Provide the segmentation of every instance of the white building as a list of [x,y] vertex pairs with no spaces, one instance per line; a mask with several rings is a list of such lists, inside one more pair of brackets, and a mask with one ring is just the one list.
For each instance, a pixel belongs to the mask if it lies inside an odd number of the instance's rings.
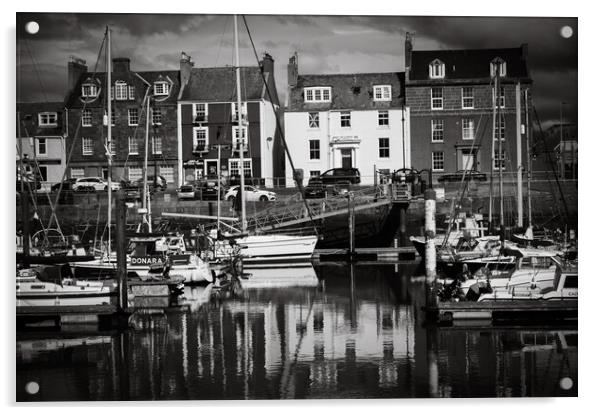
[[[373,184],[375,170],[392,172],[403,167],[410,167],[410,110],[404,106],[404,73],[376,73],[321,75],[298,75],[298,61],[295,55],[289,61],[288,75],[289,89],[288,103],[284,115],[285,137],[295,168],[303,170],[303,180],[306,184],[309,177],[321,174],[330,169],[338,167],[353,167],[359,169],[361,176],[361,184]],[[294,186],[292,167],[286,163],[286,186]]]

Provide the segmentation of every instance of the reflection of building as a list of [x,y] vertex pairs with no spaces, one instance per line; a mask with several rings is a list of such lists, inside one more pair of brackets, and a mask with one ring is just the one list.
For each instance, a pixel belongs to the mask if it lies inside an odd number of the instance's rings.
[[[270,55],[265,54],[262,63],[262,67],[241,67],[241,93],[243,128],[239,130],[238,117],[235,67],[195,68],[189,56],[183,53],[180,63],[183,85],[178,104],[178,117],[182,178],[181,182],[198,179],[204,176],[216,176],[218,169],[224,176],[239,176],[240,159],[237,143],[242,143],[244,147],[244,156],[243,165],[245,177],[251,177],[271,188],[273,177],[280,175],[277,150],[279,146],[276,134],[276,118],[270,100],[270,95],[277,110],[279,105],[274,78],[274,61]],[[218,160],[218,146],[222,146],[221,160]],[[270,89],[269,96],[263,77]]]
[[[491,172],[492,155],[495,159],[494,170],[498,170],[499,164],[505,171],[517,171],[517,140],[521,138],[520,123],[517,130],[517,113],[516,96],[531,85],[527,62],[527,49],[525,44],[519,48],[501,49],[443,50],[413,51],[412,38],[408,33],[406,40],[406,81],[406,104],[411,108],[412,164],[417,169],[431,168],[435,174],[473,168],[483,172]],[[495,148],[492,154],[494,88],[495,62],[499,60],[500,71],[500,94],[498,103],[501,109],[501,122],[495,122],[496,129]],[[521,165],[525,162],[525,140],[522,136],[521,155]],[[498,137],[502,139],[503,145],[501,156],[497,148]],[[521,100],[521,112],[524,112],[524,100]],[[524,118],[518,121],[524,124]]]
[[[374,169],[391,172],[405,166],[410,167],[409,128],[409,110],[404,107],[404,72],[350,74],[306,75],[298,74],[298,59],[296,54],[289,61],[288,74],[289,96],[284,118],[287,142],[295,168],[304,170],[304,183],[311,176],[319,175],[330,169],[340,167],[359,169],[364,184],[373,183]],[[294,185],[292,168],[287,163],[286,168],[287,187]]]
[[[48,184],[44,188],[61,180],[65,166],[65,139],[63,133],[63,116],[64,108],[62,102],[48,102],[44,103],[17,103],[18,124],[17,131],[20,135],[17,145],[22,147],[23,158],[29,160],[33,171],[37,171],[43,183]],[[20,151],[18,147],[17,152],[17,159]]]
[[576,138],[568,140],[564,139],[555,148],[555,152],[557,156],[559,172],[559,177],[566,179],[577,179],[578,175],[578,147]]

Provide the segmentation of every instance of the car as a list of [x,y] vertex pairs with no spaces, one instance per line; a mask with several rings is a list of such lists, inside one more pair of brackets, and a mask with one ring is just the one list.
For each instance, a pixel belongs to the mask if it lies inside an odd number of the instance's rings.
[[315,181],[308,183],[304,190],[304,194],[305,198],[310,199],[315,199],[322,198],[326,197],[326,186],[320,182]]
[[195,199],[195,194],[196,194],[194,185],[189,184],[184,184],[177,189],[176,192],[178,199]]
[[458,170],[457,172],[444,174],[438,178],[438,182],[454,182],[461,181],[463,177],[467,180],[480,181],[486,181],[487,177],[485,173],[482,173],[476,170]]
[[[75,182],[72,185],[72,189],[75,191],[106,191],[108,187],[108,182],[104,179],[100,177],[84,177],[82,178],[77,178]],[[111,190],[114,191],[118,190],[122,187],[119,182],[111,182]]]
[[353,184],[359,184],[361,179],[360,171],[356,168],[333,168],[323,173],[319,176],[315,176],[309,179],[309,183],[316,182],[320,182],[324,185],[330,185],[346,183]]
[[[62,182],[57,183],[51,186],[51,191],[54,192],[58,191],[60,187],[62,191],[69,191],[73,190],[73,185],[76,181],[78,179],[74,178],[71,178],[67,179]],[[62,188],[61,186],[62,183]]]
[[217,200],[218,198],[218,190],[217,183],[214,181],[206,181],[200,186],[199,187],[202,201],[203,200]]
[[[245,185],[245,199],[248,201],[276,201],[276,194],[273,192],[259,189],[253,186]],[[225,200],[232,202],[236,197],[237,191],[238,193],[239,186],[233,186],[229,188],[224,197]]]

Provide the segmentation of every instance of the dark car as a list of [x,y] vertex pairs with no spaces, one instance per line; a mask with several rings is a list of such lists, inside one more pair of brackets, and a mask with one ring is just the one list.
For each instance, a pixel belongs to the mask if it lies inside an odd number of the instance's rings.
[[62,189],[61,186],[61,182],[55,184],[51,186],[51,191],[54,192],[58,191],[60,187],[62,192],[63,191],[72,191],[73,189],[72,187],[75,182],[78,179],[74,178],[69,178],[71,179],[67,179],[62,182]]
[[359,170],[356,168],[335,168],[326,171],[319,176],[314,177],[310,178],[309,183],[313,183],[320,182],[324,185],[332,185],[345,183],[354,184],[359,184],[361,178]]
[[121,188],[123,191],[125,196],[125,200],[129,202],[140,201],[142,198],[141,186],[137,182],[133,182],[125,180],[121,180]]
[[218,200],[218,187],[216,181],[206,181],[199,186],[201,199],[204,200]]
[[459,170],[454,173],[448,173],[441,176],[438,179],[439,182],[454,182],[461,181],[463,177],[467,180],[478,181],[486,181],[487,177],[485,173],[482,173],[475,170]]
[[304,190],[304,194],[305,198],[310,199],[315,199],[322,198],[326,197],[326,188],[324,184],[318,181],[308,183]]
[[[166,179],[162,176],[157,176],[155,181],[155,176],[153,175],[149,175],[151,176],[147,176],[147,183],[152,192],[161,191],[165,191],[167,188],[167,183]],[[144,178],[137,179],[137,183],[141,186],[144,182]]]

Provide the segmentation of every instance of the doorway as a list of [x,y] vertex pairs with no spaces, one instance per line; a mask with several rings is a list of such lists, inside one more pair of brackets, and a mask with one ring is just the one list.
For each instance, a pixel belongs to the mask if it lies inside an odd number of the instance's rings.
[[472,170],[477,168],[476,157],[476,150],[466,149],[462,149],[461,154],[459,159],[459,163],[458,170]]
[[344,168],[352,168],[352,149],[341,149],[341,167]]
[[216,160],[206,160],[205,164],[206,172],[206,176],[211,177],[217,177],[218,175],[218,161]]

